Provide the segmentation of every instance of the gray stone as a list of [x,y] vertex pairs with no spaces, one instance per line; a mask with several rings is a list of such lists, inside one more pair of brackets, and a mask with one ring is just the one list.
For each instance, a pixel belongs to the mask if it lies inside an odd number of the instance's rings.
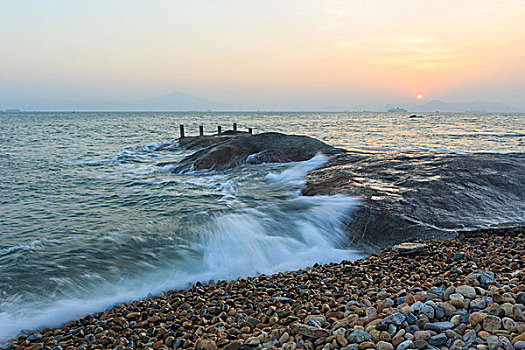
[[500,329],[502,324],[501,320],[499,317],[492,315],[487,315],[483,321],[483,329],[484,329],[489,332],[493,332]]
[[502,322],[504,329],[510,332],[514,332],[517,330],[517,326],[518,326],[516,322],[510,318],[506,317],[505,316],[502,320]]
[[405,316],[405,320],[410,324],[415,323],[413,322],[417,321],[417,317],[412,313],[408,312],[410,313],[404,313],[403,315]]
[[473,309],[485,309],[487,305],[487,303],[485,299],[484,298],[482,299],[477,299],[471,300],[470,304],[470,308]]
[[443,345],[447,342],[448,338],[447,337],[444,333],[441,333],[431,337],[428,341],[428,342],[430,345],[439,346]]
[[31,341],[38,340],[42,338],[42,335],[41,334],[37,332],[37,333],[32,334],[26,338],[27,341]]
[[322,328],[320,324],[314,320],[312,319],[309,320],[304,324],[318,328]]
[[406,317],[401,313],[398,312],[388,316],[381,321],[384,324],[393,324],[397,326],[400,326],[405,321]]
[[410,326],[406,327],[406,332],[413,334],[418,331],[420,330],[418,326],[416,325],[408,325]]
[[384,341],[380,341],[375,345],[376,350],[393,350],[394,348],[392,344]]
[[455,291],[457,293],[461,294],[465,297],[471,299],[472,299],[476,297],[476,291],[473,287],[466,285],[462,285],[458,287],[457,287]]
[[261,324],[261,321],[253,317],[249,317],[245,320],[248,322],[254,327],[256,327],[260,322]]
[[497,281],[495,280],[495,276],[493,272],[489,272],[484,270],[478,270],[469,274],[466,278],[467,280],[471,280],[476,279],[480,282],[481,286],[486,287],[492,285],[497,285]]
[[298,333],[308,337],[316,338],[325,337],[329,336],[329,331],[325,329],[315,327],[306,325],[304,324],[296,323],[292,326],[296,333]]
[[357,350],[358,348],[358,344],[350,344],[344,347],[340,348],[340,350]]
[[393,247],[393,250],[399,253],[400,254],[410,254],[418,252],[428,247],[428,245],[427,244],[417,243],[408,242],[404,243],[398,244]]
[[493,335],[491,336],[489,336],[486,340],[486,342],[489,348],[489,350],[494,350],[498,347],[499,341],[498,337]]
[[448,329],[451,329],[455,327],[455,325],[453,323],[449,322],[436,322],[432,323],[429,323],[425,324],[423,328],[426,330],[432,330],[437,332],[440,333]]
[[525,349],[525,341],[518,341],[514,343],[514,347],[516,350],[520,350]]
[[507,350],[513,350],[515,349],[508,338],[504,336],[501,336],[497,339],[499,339],[499,346],[502,347]]
[[411,306],[414,311],[414,312],[419,313],[421,309],[421,308],[425,306],[425,304],[420,301],[416,301],[418,302],[413,303]]
[[463,335],[462,339],[468,347],[469,346],[475,341],[475,340],[477,336],[476,332],[474,330],[470,330],[470,331]]
[[424,305],[420,310],[420,313],[425,315],[430,319],[434,318],[435,313],[433,308],[432,307],[428,305]]
[[406,350],[412,348],[413,348],[414,344],[412,340],[405,340],[397,346],[396,350]]
[[358,330],[354,330],[354,331],[348,335],[347,340],[351,343],[362,343],[362,342],[370,340],[371,338],[370,334],[362,330]]
[[439,306],[434,309],[435,318],[439,319],[443,319],[445,315],[445,312],[443,307]]
[[525,304],[525,292],[521,292],[517,293],[517,295],[515,299],[516,303],[521,304]]

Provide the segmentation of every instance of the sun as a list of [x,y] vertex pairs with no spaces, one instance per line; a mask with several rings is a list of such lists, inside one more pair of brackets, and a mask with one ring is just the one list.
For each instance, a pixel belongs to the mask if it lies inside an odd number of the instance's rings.
[[416,99],[420,100],[423,99],[423,95],[421,94],[417,94],[416,97]]

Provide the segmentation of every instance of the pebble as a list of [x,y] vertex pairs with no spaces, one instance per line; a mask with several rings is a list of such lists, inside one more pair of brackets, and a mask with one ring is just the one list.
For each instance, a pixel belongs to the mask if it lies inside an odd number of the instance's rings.
[[375,347],[376,350],[393,350],[394,348],[392,344],[388,342],[384,341],[378,341]]
[[10,349],[38,349],[53,350],[82,349],[228,349],[284,349],[405,350],[409,349],[492,350],[525,350],[525,318],[523,314],[525,294],[525,262],[521,255],[525,248],[525,231],[518,229],[506,232],[498,231],[438,242],[429,240],[419,242],[428,248],[405,255],[390,249],[355,262],[344,261],[339,264],[316,265],[300,270],[228,281],[200,283],[186,290],[172,291],[129,303],[73,321],[60,329],[48,328],[12,339]]
[[348,337],[348,341],[352,343],[360,343],[371,339],[371,335],[366,332],[362,330],[357,329],[350,333],[350,334]]
[[466,285],[462,285],[457,287],[456,286],[455,292],[460,294],[464,296],[466,298],[472,299],[476,297],[476,291],[473,287]]
[[490,315],[488,315],[484,318],[483,323],[483,329],[491,333],[501,328],[502,322],[500,318],[496,316]]
[[485,319],[488,315],[487,313],[477,312],[473,312],[469,317],[469,322],[472,326],[476,326],[477,325]]
[[436,322],[432,323],[428,323],[424,325],[424,329],[427,330],[432,330],[438,332],[442,332],[448,329],[450,329],[454,328],[455,325],[453,323],[449,322]]
[[525,341],[518,341],[513,344],[513,345],[516,350],[525,349]]
[[396,348],[396,350],[405,350],[411,348],[413,348],[414,344],[413,341],[409,340],[406,340],[399,344]]
[[447,342],[448,338],[444,333],[440,333],[440,334],[433,336],[428,339],[428,344],[435,346],[439,346],[443,345]]

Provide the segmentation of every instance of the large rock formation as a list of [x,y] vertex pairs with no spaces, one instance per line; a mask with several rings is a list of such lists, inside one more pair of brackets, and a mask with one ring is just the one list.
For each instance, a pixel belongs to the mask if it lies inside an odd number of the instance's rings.
[[330,195],[342,193],[363,198],[362,204],[347,227],[354,244],[366,249],[373,250],[416,238],[443,238],[454,237],[458,232],[484,229],[496,225],[500,226],[525,225],[525,154],[518,153],[510,154],[455,154],[386,152],[381,153],[350,152],[333,157],[326,166],[310,173],[303,195]]
[[287,162],[308,160],[320,152],[329,155],[340,154],[344,151],[307,136],[287,135],[273,132],[253,135],[248,133],[227,133],[216,136],[208,136],[179,139],[179,146],[190,149],[205,148],[183,159],[173,171],[178,172],[183,172],[208,169],[221,170],[245,164],[255,164],[271,162]]
[[457,154],[408,152],[349,152],[335,148],[311,137],[270,133],[252,135],[247,133],[230,131],[220,135],[182,138],[177,145],[181,147],[200,150],[182,160],[173,171],[180,172],[209,169],[222,170],[245,164],[256,164],[266,162],[286,162],[307,160],[320,152],[332,156],[326,166],[310,173],[302,195],[327,195],[344,194],[362,197],[362,204],[347,226],[352,245],[368,251],[376,251],[380,248],[417,238],[454,238],[458,233],[490,228],[525,224],[525,153],[504,154],[473,153]]

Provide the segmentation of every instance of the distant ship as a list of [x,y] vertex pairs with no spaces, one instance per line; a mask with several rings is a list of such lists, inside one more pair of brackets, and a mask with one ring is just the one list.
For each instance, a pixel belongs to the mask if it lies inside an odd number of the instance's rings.
[[3,112],[8,113],[15,113],[22,112],[18,109],[7,109]]
[[388,109],[388,112],[408,112],[407,110],[402,108],[396,107],[394,108]]

